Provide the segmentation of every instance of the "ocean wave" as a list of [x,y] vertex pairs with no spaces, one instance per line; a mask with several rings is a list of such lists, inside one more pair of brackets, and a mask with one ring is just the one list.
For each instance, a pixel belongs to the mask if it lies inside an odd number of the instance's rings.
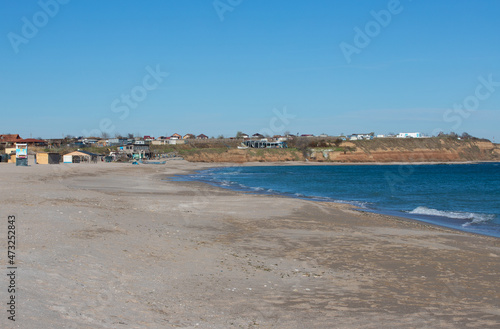
[[230,187],[228,186],[233,186],[235,183],[231,181],[225,180],[221,180],[223,181],[219,181],[219,183],[221,186]]
[[364,209],[370,209],[370,207],[371,203],[362,201],[348,201],[342,200],[332,199],[332,202],[346,204],[352,205],[359,208]]
[[484,214],[468,212],[446,211],[439,210],[420,206],[407,213],[414,214],[425,215],[446,217],[456,219],[467,220],[467,222],[461,225],[464,227],[468,226],[472,224],[477,224],[487,222],[493,220],[495,217],[495,215],[489,214]]
[[236,171],[220,172],[215,174],[220,175],[226,176],[230,175],[235,175],[233,176],[239,175],[241,174],[241,170],[234,170]]

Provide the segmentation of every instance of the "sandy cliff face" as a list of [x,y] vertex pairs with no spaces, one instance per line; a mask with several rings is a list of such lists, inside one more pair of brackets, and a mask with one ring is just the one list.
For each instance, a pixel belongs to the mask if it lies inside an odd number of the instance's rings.
[[[443,162],[484,161],[500,161],[500,146],[487,141],[465,141],[446,139],[409,139],[405,140],[389,139],[378,139],[380,140],[348,142],[343,143],[342,147],[350,149],[351,151],[340,152],[329,149],[312,149],[308,161],[352,163],[369,162],[380,162],[384,163],[397,162]],[[304,161],[305,157],[302,152],[294,149],[264,150],[251,149],[243,150],[229,149],[224,152],[211,152],[207,150],[202,150],[183,156],[186,160],[194,162],[233,162],[237,163],[250,162]]]
[[364,141],[351,145],[357,149],[351,152],[313,152],[312,156],[317,161],[352,162],[434,162],[489,161],[500,160],[500,148],[496,145],[487,141],[432,140],[408,140],[396,141],[392,140],[380,141],[370,145],[370,141]]

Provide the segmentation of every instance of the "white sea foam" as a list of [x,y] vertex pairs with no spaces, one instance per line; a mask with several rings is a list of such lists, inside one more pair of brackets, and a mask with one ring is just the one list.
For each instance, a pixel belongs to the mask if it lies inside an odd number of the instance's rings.
[[239,175],[241,174],[241,170],[237,170],[233,171],[231,171],[219,173],[217,174],[221,175]]
[[461,225],[464,227],[468,226],[472,224],[476,224],[493,220],[495,217],[495,215],[489,214],[484,214],[468,212],[464,212],[444,211],[425,207],[421,206],[416,208],[408,213],[415,214],[446,217],[457,219],[467,220],[469,221]]
[[232,184],[232,182],[231,181],[223,180],[221,182],[220,180],[220,185],[223,186],[231,186]]

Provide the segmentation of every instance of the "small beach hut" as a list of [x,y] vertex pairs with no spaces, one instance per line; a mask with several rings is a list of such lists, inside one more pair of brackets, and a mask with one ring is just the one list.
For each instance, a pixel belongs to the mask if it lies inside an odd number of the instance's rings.
[[40,152],[36,154],[37,163],[40,164],[59,164],[61,159],[61,158],[60,154],[56,153]]
[[71,152],[64,155],[63,156],[63,162],[66,163],[80,163],[85,162],[89,163],[91,162],[96,163],[97,161],[98,155],[90,152],[78,150],[77,151]]

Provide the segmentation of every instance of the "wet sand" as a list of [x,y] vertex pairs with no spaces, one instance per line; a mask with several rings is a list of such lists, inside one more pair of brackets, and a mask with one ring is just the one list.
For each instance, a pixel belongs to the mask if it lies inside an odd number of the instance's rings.
[[[214,166],[176,160],[163,165],[97,164],[34,165],[29,168],[0,163],[2,209],[0,231],[0,255],[2,271],[7,273],[7,216],[16,215],[16,322],[9,321],[5,310],[0,317],[0,328],[498,328],[500,324],[500,239],[455,231],[404,219],[360,212],[346,205],[233,192],[198,183],[164,181],[165,177]],[[0,300],[5,306],[9,298],[7,275],[0,283]]]

